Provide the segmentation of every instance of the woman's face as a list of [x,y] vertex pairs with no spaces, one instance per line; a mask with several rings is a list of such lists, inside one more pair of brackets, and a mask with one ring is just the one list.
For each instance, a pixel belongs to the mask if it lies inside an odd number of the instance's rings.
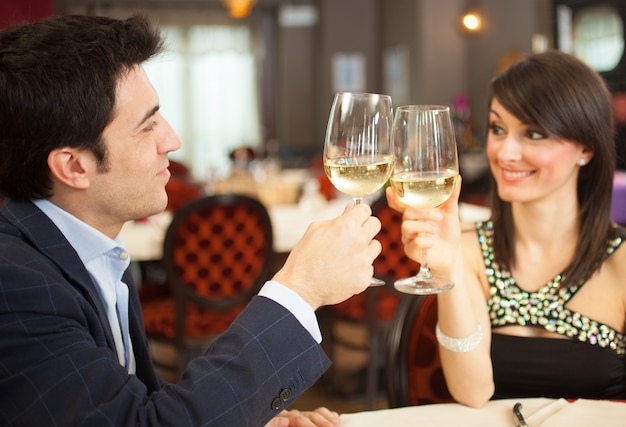
[[546,199],[561,200],[563,196],[576,197],[577,176],[582,163],[587,165],[593,154],[584,150],[582,145],[573,141],[559,140],[551,136],[544,130],[533,124],[522,122],[510,113],[494,98],[491,103],[487,141],[487,155],[492,173],[496,182],[499,197],[508,202],[529,202]]

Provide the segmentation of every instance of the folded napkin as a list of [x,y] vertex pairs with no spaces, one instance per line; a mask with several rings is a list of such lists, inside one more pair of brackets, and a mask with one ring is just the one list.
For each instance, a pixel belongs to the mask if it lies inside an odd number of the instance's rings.
[[546,405],[531,413],[527,412],[523,403],[521,410],[524,417],[529,426],[536,427],[542,426],[544,422],[568,405],[570,403],[566,400],[561,398],[550,402]]
[[515,426],[512,409],[516,402],[522,403],[522,413],[530,427],[586,427],[600,425],[604,427],[626,427],[626,403],[607,401],[579,399],[571,403],[564,399],[527,398],[525,399],[506,399],[490,401],[483,408],[475,409],[458,404],[435,404],[393,409],[380,410],[341,415],[342,427],[398,427],[413,426],[446,427],[460,425],[467,427],[479,427],[496,426],[500,427]]
[[622,427],[626,425],[626,403],[622,402],[615,402],[603,400],[597,400],[579,399],[571,403],[562,404],[561,399],[544,408],[547,416],[542,419],[534,417],[540,414],[536,413],[526,419],[530,427],[583,427],[600,425],[603,427]]
[[[555,399],[541,398],[531,398],[527,399],[507,399],[490,401],[483,408],[477,409],[458,404],[431,404],[404,408],[370,411],[352,414],[341,414],[342,427],[401,427],[410,426],[447,427],[461,425],[465,427],[484,427],[488,426],[509,427],[515,427],[512,409],[516,402],[522,402],[523,407],[522,412],[527,419],[531,427],[537,427],[530,423],[530,416],[542,411],[556,403]],[[557,407],[555,406],[552,411],[544,411],[553,414]],[[562,404],[568,404],[564,400]]]

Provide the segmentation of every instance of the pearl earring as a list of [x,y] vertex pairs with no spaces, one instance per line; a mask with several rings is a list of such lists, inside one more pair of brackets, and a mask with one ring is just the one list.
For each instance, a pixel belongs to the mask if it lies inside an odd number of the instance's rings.
[[578,162],[578,163],[580,166],[584,166],[586,163],[585,159],[584,158],[580,158]]

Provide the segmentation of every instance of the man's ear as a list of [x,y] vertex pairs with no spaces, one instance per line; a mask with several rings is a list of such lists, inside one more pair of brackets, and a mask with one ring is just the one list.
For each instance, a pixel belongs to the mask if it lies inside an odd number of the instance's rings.
[[48,163],[53,179],[69,187],[77,189],[85,189],[89,187],[90,183],[90,177],[95,172],[96,162],[92,154],[86,150],[81,150],[69,147],[64,147],[51,151],[48,156]]

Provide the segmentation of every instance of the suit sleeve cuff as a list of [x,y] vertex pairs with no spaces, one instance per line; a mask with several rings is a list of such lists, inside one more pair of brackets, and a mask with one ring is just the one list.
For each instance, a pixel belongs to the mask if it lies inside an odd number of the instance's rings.
[[322,339],[321,333],[315,313],[309,304],[304,301],[298,294],[285,286],[275,281],[269,281],[264,284],[258,295],[268,298],[283,306],[294,315],[299,322],[311,335],[315,339],[317,343],[321,343]]

